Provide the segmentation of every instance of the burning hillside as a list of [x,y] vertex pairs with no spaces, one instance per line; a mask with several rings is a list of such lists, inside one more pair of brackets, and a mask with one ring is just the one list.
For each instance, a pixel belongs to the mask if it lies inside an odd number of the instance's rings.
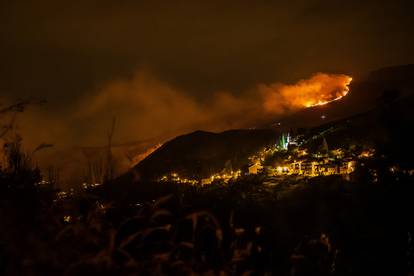
[[339,89],[340,90],[335,90],[330,93],[320,95],[319,99],[316,103],[315,99],[311,99],[304,105],[307,107],[311,107],[315,106],[324,105],[334,101],[339,100],[347,95],[349,91],[349,86],[353,78],[349,77],[344,81],[344,86]]
[[[346,75],[318,73],[307,79],[301,80],[294,84],[275,83],[267,85],[262,84],[257,86],[257,89],[249,92],[252,94],[246,94],[237,98],[229,94],[219,94],[215,102],[209,110],[201,108],[196,109],[203,114],[200,118],[208,118],[201,122],[192,122],[197,119],[189,115],[188,119],[195,128],[199,128],[219,131],[234,127],[238,128],[243,127],[262,121],[266,118],[295,112],[299,110],[314,106],[327,104],[333,101],[338,100],[347,95],[352,78]],[[133,164],[137,164],[159,148],[160,144],[154,147],[153,146],[133,157]],[[257,100],[257,95],[263,96]]]
[[263,105],[266,112],[279,114],[282,112],[297,110],[303,108],[323,105],[340,99],[347,95],[349,91],[349,86],[352,80],[351,76],[331,74],[319,73],[308,79],[301,80],[295,84],[290,85],[282,84],[263,85],[259,87],[264,97],[264,101]]
[[[164,142],[172,137],[199,129],[216,132],[233,129],[256,127],[268,121],[278,119],[311,106],[323,104],[336,100],[346,95],[351,78],[346,75],[319,73],[292,84],[276,82],[256,84],[254,88],[237,93],[229,91],[214,91],[205,99],[199,99],[189,96],[189,92],[180,89],[146,72],[139,71],[132,78],[110,81],[92,95],[88,95],[72,108],[74,112],[57,118],[42,110],[31,110],[20,123],[23,137],[31,137],[25,141],[25,148],[32,148],[46,141],[60,146],[38,156],[39,167],[46,169],[52,165],[61,168],[61,174],[72,179],[76,171],[82,171],[82,161],[71,162],[67,156],[72,156],[70,148],[82,148],[81,144],[94,145],[103,143],[101,137],[95,133],[103,133],[115,115],[120,120],[120,125],[115,134],[115,144],[124,144],[123,141],[135,141],[148,140],[148,137],[164,137],[151,142],[148,150],[126,145],[119,152],[114,152],[114,160],[120,160],[119,168],[129,168],[131,164],[136,164],[157,148],[152,146],[159,142]],[[41,118],[44,131],[40,132],[36,126]],[[75,128],[67,128],[74,125],[78,126]],[[72,145],[75,140],[78,145]],[[45,120],[51,116],[52,120]],[[68,137],[77,137],[69,140]],[[83,179],[81,175],[77,179]],[[106,151],[104,146],[101,150]]]

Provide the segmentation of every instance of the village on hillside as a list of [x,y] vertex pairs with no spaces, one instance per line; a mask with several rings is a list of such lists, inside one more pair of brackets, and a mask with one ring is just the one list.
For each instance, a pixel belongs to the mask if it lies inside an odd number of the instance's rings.
[[238,170],[234,170],[228,166],[220,172],[213,174],[209,177],[197,179],[191,179],[181,176],[177,173],[173,172],[171,174],[160,177],[159,182],[171,182],[195,185],[207,185],[216,182],[228,183],[242,177],[252,175],[262,175],[268,178],[309,178],[319,176],[340,175],[349,180],[349,175],[354,171],[358,161],[363,164],[365,160],[373,157],[375,153],[375,148],[363,148],[355,146],[340,148],[330,149],[325,137],[321,137],[322,142],[317,151],[312,152],[305,146],[307,141],[300,135],[292,136],[288,133],[284,133],[280,135],[277,143],[269,147],[264,148],[260,151],[248,158],[248,165]]

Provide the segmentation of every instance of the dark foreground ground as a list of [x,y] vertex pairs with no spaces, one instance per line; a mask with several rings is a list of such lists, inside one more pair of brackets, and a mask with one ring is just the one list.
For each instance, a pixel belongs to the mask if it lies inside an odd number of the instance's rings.
[[[129,275],[162,274],[185,275],[189,274],[256,275],[408,275],[413,272],[413,236],[414,230],[413,209],[414,181],[409,174],[389,170],[385,158],[357,168],[348,181],[339,176],[318,177],[298,182],[288,178],[275,185],[264,184],[261,176],[253,176],[225,185],[218,183],[202,188],[164,183],[135,183],[123,184],[122,188],[112,183],[60,199],[52,188],[32,185],[39,177],[35,171],[27,171],[16,174],[2,174],[0,186],[0,274],[5,275]],[[377,170],[377,175],[372,174],[373,169]]]

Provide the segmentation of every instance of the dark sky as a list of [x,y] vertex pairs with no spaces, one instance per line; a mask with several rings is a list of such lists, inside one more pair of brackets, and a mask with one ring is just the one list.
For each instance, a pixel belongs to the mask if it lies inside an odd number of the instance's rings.
[[363,72],[380,67],[414,62],[414,22],[412,1],[321,1],[317,0],[287,1],[282,5],[276,1],[145,1],[121,0],[117,1],[95,0],[37,1],[2,0],[0,4],[0,90],[3,98],[32,95],[45,97],[56,105],[66,104],[94,91],[111,80],[129,78],[136,70],[144,70],[198,98],[206,97],[214,90],[229,90],[236,94],[256,84],[277,81],[295,81],[316,72],[347,73]]

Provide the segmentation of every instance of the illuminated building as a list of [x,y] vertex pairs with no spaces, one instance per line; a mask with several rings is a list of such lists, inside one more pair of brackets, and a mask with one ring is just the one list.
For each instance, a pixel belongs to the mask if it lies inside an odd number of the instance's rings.
[[258,162],[254,164],[250,166],[249,165],[248,171],[249,169],[249,174],[256,174],[262,170],[263,168],[263,166]]

